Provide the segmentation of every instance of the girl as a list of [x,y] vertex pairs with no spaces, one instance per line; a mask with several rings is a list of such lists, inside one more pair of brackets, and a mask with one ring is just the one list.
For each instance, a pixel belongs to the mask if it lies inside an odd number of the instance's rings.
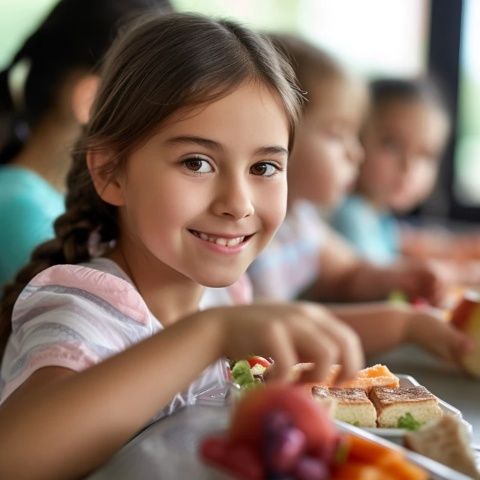
[[[309,376],[320,379],[333,361],[342,363],[344,376],[351,376],[362,363],[358,339],[351,331],[315,304],[300,304],[224,307],[197,312],[202,286],[221,287],[234,283],[271,237],[284,217],[286,197],[286,164],[299,103],[292,72],[263,38],[233,23],[189,15],[150,16],[119,40],[109,52],[90,120],[76,150],[68,179],[67,212],[55,222],[55,239],[40,246],[7,293],[2,310],[3,341],[8,338],[1,370],[2,385],[0,415],[0,477],[22,479],[76,478],[95,468],[148,422],[193,401],[209,388],[219,388],[226,383],[223,357],[240,358],[253,352],[275,358],[274,378],[284,379],[297,361],[313,361],[316,366]],[[92,259],[93,246],[104,255]]]
[[[320,50],[299,39],[286,36],[275,36],[276,43],[291,59],[301,86],[308,92],[308,100],[303,111],[289,165],[288,176],[289,187],[287,217],[273,240],[254,262],[248,272],[252,280],[257,298],[282,300],[292,299],[303,293],[314,300],[371,300],[385,298],[393,289],[401,289],[412,295],[426,297],[435,302],[441,297],[440,283],[434,272],[419,262],[403,262],[387,267],[380,267],[362,260],[347,243],[326,226],[319,211],[328,212],[339,202],[353,183],[363,155],[358,136],[366,103],[366,94],[359,81],[351,76],[333,59]],[[355,328],[360,335],[367,354],[387,349],[406,341],[413,341],[444,357],[451,359],[467,345],[465,337],[431,315],[404,307],[381,304],[375,305],[367,304],[362,306],[336,307],[332,310]],[[380,328],[386,321],[389,328]]]
[[460,267],[448,262],[437,263],[455,284],[480,283],[480,265],[468,262],[478,256],[480,236],[472,234],[449,235],[437,230],[408,227],[406,223],[399,223],[394,215],[408,213],[425,201],[433,189],[440,165],[440,161],[450,130],[449,114],[443,97],[431,78],[413,79],[380,79],[372,82],[370,86],[372,105],[362,133],[362,141],[365,151],[365,160],[360,169],[356,190],[341,206],[332,218],[334,227],[351,242],[362,256],[378,264],[388,264],[397,260],[403,254],[424,258],[465,261]]
[[[167,0],[80,0],[61,0],[20,48],[8,66],[0,74],[0,130],[5,130],[0,146],[0,225],[5,226],[0,237],[0,287],[13,278],[18,269],[27,261],[34,247],[45,240],[53,237],[53,221],[64,209],[65,176],[70,164],[70,149],[80,130],[79,123],[85,121],[91,96],[97,82],[96,67],[114,37],[122,19],[154,5],[169,7]],[[22,82],[13,83],[13,78],[23,70]]]

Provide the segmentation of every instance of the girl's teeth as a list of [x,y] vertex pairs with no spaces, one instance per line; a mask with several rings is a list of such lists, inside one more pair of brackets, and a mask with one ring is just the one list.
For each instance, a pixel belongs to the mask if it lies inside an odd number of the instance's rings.
[[245,237],[238,237],[230,239],[215,237],[208,236],[207,234],[200,232],[198,232],[197,236],[198,236],[203,240],[215,243],[218,245],[232,247],[237,245],[243,242]]

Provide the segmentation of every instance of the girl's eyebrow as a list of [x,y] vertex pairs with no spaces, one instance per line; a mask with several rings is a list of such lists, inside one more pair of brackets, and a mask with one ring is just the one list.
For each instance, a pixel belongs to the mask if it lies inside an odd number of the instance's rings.
[[[166,143],[171,144],[194,144],[198,145],[215,150],[223,150],[223,146],[219,143],[213,140],[201,137],[195,136],[178,136],[167,139]],[[287,149],[281,146],[273,145],[258,148],[255,152],[255,154],[269,155],[274,154],[281,154],[287,156],[289,153]]]

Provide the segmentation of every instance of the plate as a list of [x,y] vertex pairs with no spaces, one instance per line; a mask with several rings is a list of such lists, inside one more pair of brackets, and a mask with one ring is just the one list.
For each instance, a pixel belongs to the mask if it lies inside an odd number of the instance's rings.
[[[399,443],[403,442],[403,437],[408,430],[400,428],[361,428],[361,429],[382,437],[390,439],[392,441]],[[463,419],[461,411],[437,397],[440,407],[444,413],[456,416],[460,418],[469,435],[471,436],[473,429],[472,425]],[[421,385],[416,379],[411,376],[402,374],[395,374],[399,379],[401,387],[417,386]]]

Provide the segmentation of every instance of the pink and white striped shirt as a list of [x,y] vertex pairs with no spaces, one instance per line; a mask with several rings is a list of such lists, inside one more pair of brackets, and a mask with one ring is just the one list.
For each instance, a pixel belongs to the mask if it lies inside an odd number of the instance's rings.
[[[85,264],[75,265],[59,265],[48,268],[32,279],[22,292],[15,305],[12,316],[12,333],[8,341],[0,371],[0,404],[35,371],[45,366],[59,366],[79,372],[124,350],[162,330],[162,325],[151,313],[141,296],[125,273],[111,260],[104,258],[96,258]],[[226,396],[228,376],[225,360],[220,360],[205,370],[199,378],[189,386],[185,392],[178,393],[169,405],[156,418],[169,414],[182,406],[200,401],[220,401]],[[201,303],[202,307],[242,303],[249,301],[249,279],[243,278],[229,289],[208,289]]]

